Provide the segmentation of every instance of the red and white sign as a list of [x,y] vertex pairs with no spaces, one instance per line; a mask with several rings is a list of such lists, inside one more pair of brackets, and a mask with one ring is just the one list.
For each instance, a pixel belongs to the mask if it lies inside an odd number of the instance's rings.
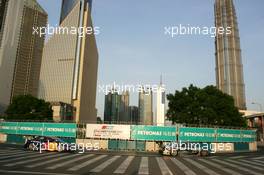
[[130,139],[130,125],[118,125],[100,124],[87,124],[86,127],[86,137],[89,138],[94,138],[111,139]]

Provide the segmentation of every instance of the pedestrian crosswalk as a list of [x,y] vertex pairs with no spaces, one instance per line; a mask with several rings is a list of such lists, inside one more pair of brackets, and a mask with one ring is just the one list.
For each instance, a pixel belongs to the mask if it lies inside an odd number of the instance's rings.
[[13,168],[20,168],[27,172],[34,171],[36,167],[39,172],[55,173],[70,174],[85,174],[89,173],[98,174],[146,174],[154,174],[171,175],[175,174],[196,175],[202,174],[215,175],[225,175],[223,174],[240,175],[248,174],[257,175],[264,175],[264,159],[262,155],[252,157],[248,156],[238,157],[239,156],[229,157],[220,156],[208,157],[189,157],[191,156],[183,157],[171,157],[169,156],[165,157],[157,155],[151,156],[143,155],[145,156],[135,155],[118,155],[118,153],[87,153],[81,154],[48,152],[42,153],[19,150],[12,150],[12,154],[9,152],[4,153],[2,150],[0,157],[0,171],[13,171]]

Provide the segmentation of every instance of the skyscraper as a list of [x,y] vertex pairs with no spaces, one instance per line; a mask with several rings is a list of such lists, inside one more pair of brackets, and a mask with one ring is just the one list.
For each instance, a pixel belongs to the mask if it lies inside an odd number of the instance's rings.
[[112,91],[105,95],[105,100],[104,117],[104,121],[111,122],[125,123],[130,122],[129,109],[129,93],[128,91],[124,92],[120,95],[116,92]]
[[0,83],[0,113],[3,113],[12,100],[13,97],[17,95],[23,95],[30,94],[36,97],[38,93],[38,86],[44,41],[44,36],[34,35],[33,32],[33,28],[45,27],[47,23],[47,14],[36,0],[23,0],[19,1],[15,0],[0,0]]
[[217,28],[222,27],[226,28],[231,26],[231,34],[217,34],[215,40],[215,44],[216,54],[215,52],[216,60],[216,75],[217,87],[222,91],[227,94],[232,95],[235,101],[235,105],[242,110],[246,109],[245,90],[244,80],[243,75],[243,68],[241,54],[239,33],[238,29],[237,18],[235,8],[232,0],[215,0],[215,25]]
[[109,122],[118,122],[120,119],[120,110],[121,96],[116,92],[109,92],[106,96],[105,94],[105,98],[104,115],[104,121]]
[[[90,34],[85,33],[83,37],[79,36],[77,32],[65,34],[56,33],[48,40],[44,47],[40,78],[40,84],[39,97],[51,102],[61,102],[72,105],[75,109],[74,120],[77,122],[96,122],[96,117],[97,117],[95,104],[96,104],[97,71],[98,69],[98,52],[94,33]],[[78,30],[81,29],[93,28],[91,13],[91,1],[85,0],[63,0],[62,3],[60,23],[60,28],[71,30],[73,28]]]
[[164,126],[165,120],[165,90],[162,83],[162,80],[161,80],[157,90],[157,111],[155,124],[159,125],[160,126]]
[[152,89],[149,88],[149,89],[143,91],[139,93],[139,112],[140,124],[151,125],[153,125],[153,94]]
[[129,93],[127,90],[125,93],[124,91],[121,95],[120,109],[119,113],[120,111],[120,116],[119,121],[125,122],[129,122],[130,119],[129,114]]

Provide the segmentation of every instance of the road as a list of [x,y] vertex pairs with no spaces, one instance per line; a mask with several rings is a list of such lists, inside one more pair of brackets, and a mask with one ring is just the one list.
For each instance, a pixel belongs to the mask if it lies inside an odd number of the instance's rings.
[[16,174],[57,175],[80,174],[100,174],[104,175],[117,174],[123,174],[130,175],[139,174],[168,175],[172,174],[183,175],[224,175],[228,174],[239,175],[243,174],[262,175],[264,174],[264,156],[263,152],[249,153],[242,153],[219,155],[204,157],[199,157],[192,155],[182,155],[176,158],[168,156],[161,156],[157,154],[113,152],[90,152],[81,154],[73,153],[44,152],[40,154],[39,152],[26,151],[19,147],[5,144],[0,144],[0,174]]

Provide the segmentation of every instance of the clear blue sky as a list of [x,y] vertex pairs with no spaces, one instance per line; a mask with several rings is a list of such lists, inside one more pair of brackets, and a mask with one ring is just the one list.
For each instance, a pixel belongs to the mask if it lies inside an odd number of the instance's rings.
[[[99,51],[99,70],[98,85],[110,84],[115,81],[120,84],[137,84],[141,83],[148,84],[155,84],[159,83],[159,75],[163,74],[167,92],[173,92],[191,84],[201,87],[208,85],[215,85],[215,59],[214,38],[207,36],[189,36],[170,38],[164,35],[164,26],[178,26],[179,24],[195,26],[214,26],[214,0],[147,0],[94,0],[93,5],[93,21],[95,26],[99,26],[101,33],[97,37],[97,43]],[[263,77],[264,73],[264,56],[263,51],[264,31],[264,15],[263,10],[264,4],[264,0],[234,0],[238,19],[240,34],[246,89],[247,105],[249,109],[259,109],[258,106],[251,105],[252,101],[260,103],[264,106],[264,81]],[[49,14],[49,24],[54,25],[58,24],[61,2],[60,0],[38,0],[40,3]],[[98,115],[103,116],[104,98],[104,94],[97,94],[97,101]],[[137,105],[138,94],[131,94],[131,105]]]

